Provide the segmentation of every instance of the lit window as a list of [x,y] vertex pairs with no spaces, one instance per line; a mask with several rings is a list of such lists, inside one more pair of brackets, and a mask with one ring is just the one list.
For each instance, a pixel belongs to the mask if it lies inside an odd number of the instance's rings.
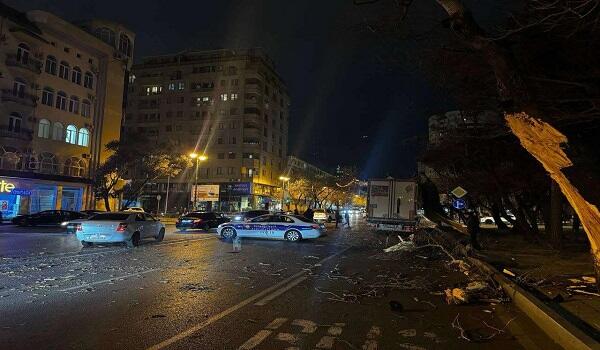
[[183,82],[179,82],[178,85],[178,90],[184,90],[185,86],[185,83]]
[[175,83],[169,83],[168,86],[168,90],[172,91],[175,90]]
[[228,94],[224,93],[225,94],[221,94],[220,97],[221,101],[227,101],[228,99]]
[[79,131],[78,135],[78,139],[77,143],[80,147],[81,146],[87,147],[89,144],[89,131],[85,128],[81,128]]
[[50,134],[50,122],[46,119],[42,119],[39,121],[38,128],[38,137],[43,138],[49,138]]
[[68,143],[72,144],[76,144],[77,142],[77,128],[73,125],[68,125],[66,129],[65,140]]
[[203,96],[201,99],[201,101],[207,103],[205,102],[210,102],[210,97],[206,96]]
[[146,95],[156,95],[161,93],[162,91],[162,87],[160,86],[147,86],[146,89]]
[[233,101],[238,99],[238,94],[236,93],[231,93],[230,96],[230,100]]

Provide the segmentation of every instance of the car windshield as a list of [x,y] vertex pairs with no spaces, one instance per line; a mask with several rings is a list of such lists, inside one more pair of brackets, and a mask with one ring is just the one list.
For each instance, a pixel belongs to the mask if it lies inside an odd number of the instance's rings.
[[91,217],[90,220],[97,221],[122,221],[127,219],[130,215],[131,214],[115,213],[105,213],[101,214],[97,214]]
[[303,216],[299,215],[293,215],[293,217],[297,219],[302,221],[303,222],[309,223],[313,223],[313,221]]

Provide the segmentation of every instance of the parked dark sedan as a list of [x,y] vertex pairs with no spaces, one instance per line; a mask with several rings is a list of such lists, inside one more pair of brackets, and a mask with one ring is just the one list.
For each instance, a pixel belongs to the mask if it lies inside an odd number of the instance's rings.
[[12,219],[12,223],[21,226],[51,225],[56,226],[60,226],[64,222],[72,220],[82,219],[87,218],[86,214],[80,212],[61,210],[46,210],[48,211],[43,211],[33,214],[25,215],[21,215],[17,216]]
[[265,215],[271,213],[267,210],[248,210],[250,211],[240,212],[235,214],[232,221],[236,221],[238,222],[242,221],[246,221],[259,216]]
[[176,228],[182,231],[189,229],[196,229],[209,230],[210,228],[214,228],[223,223],[229,222],[230,220],[222,215],[217,213],[211,212],[191,212],[180,217],[176,224]]

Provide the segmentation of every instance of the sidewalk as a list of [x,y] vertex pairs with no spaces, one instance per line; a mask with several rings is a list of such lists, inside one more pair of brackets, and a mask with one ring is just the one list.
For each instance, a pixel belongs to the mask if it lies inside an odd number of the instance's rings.
[[600,297],[594,283],[594,272],[586,236],[583,232],[576,234],[565,232],[565,245],[563,251],[554,250],[544,242],[534,242],[526,240],[522,236],[504,232],[500,232],[496,229],[482,229],[481,242],[484,249],[480,253],[479,258],[486,261],[492,265],[499,271],[508,270],[505,275],[516,282],[558,313],[593,338],[600,341]]

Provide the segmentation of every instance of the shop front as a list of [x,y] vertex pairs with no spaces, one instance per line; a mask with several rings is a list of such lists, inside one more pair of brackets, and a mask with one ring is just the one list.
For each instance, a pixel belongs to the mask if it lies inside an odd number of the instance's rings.
[[55,210],[60,209],[78,211],[82,209],[84,194],[86,185],[77,183],[60,182],[44,180],[9,177],[0,177],[0,210],[4,220],[12,218],[18,215],[34,213],[46,210]]
[[220,186],[220,211],[227,212],[236,212],[253,208],[252,197],[252,184],[249,182],[232,182],[228,183],[222,183]]

